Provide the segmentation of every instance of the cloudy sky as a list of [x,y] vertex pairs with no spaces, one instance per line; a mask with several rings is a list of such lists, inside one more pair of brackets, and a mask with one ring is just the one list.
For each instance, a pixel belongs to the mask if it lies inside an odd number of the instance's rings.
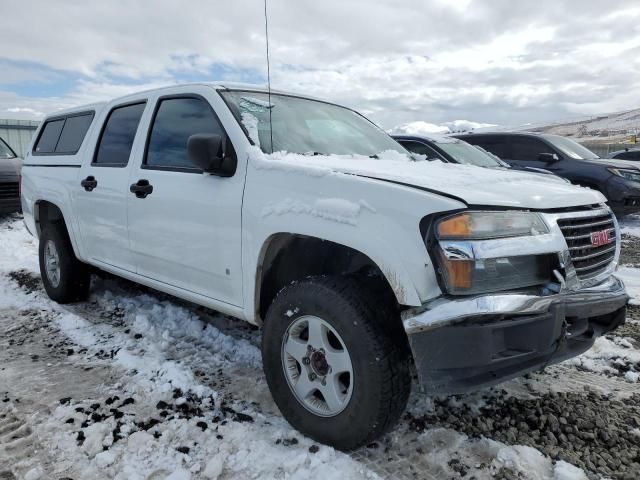
[[[493,0],[349,0],[268,0],[271,56],[272,86],[330,99],[357,108],[386,129],[405,122],[422,121],[439,124],[460,119],[506,125],[549,121],[640,107],[640,3],[636,0],[539,0],[533,1]],[[220,80],[264,83],[266,79],[263,0],[201,1],[156,0],[152,2],[112,0],[102,2],[33,0],[23,1],[0,0],[0,118],[36,118],[60,108],[107,99],[138,90],[185,81]]]

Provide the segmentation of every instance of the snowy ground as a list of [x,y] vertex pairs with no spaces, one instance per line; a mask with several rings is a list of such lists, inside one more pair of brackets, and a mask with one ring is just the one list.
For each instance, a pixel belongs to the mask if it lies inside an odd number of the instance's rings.
[[[282,419],[270,397],[260,365],[259,330],[204,309],[111,277],[94,277],[90,301],[65,307],[52,303],[43,292],[38,273],[36,246],[17,216],[0,218],[0,479],[181,479],[277,478],[306,479],[445,478],[567,480],[590,478],[638,478],[640,463],[640,307],[630,309],[628,323],[615,334],[599,340],[590,352],[569,362],[473,395],[435,398],[414,394],[399,427],[379,441],[348,455],[317,444],[297,433]],[[640,305],[640,218],[626,222],[622,276],[631,286],[636,302]]]

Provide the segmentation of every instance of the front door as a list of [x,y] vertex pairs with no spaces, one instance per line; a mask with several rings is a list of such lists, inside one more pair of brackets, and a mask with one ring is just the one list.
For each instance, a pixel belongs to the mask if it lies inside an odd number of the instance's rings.
[[189,91],[176,87],[175,94],[158,98],[150,123],[146,148],[137,160],[130,179],[131,191],[128,195],[129,219],[129,236],[138,274],[155,279],[166,284],[237,306],[242,304],[241,246],[241,211],[244,175],[238,173],[226,178],[206,174],[194,167],[187,157],[187,140],[192,135],[200,133],[226,135],[206,95],[216,95],[212,89],[204,86],[198,95],[192,86]]
[[106,121],[98,138],[94,156],[85,160],[81,168],[78,183],[75,187],[76,194],[75,202],[83,244],[88,258],[92,261],[134,272],[135,268],[129,247],[127,224],[128,179],[130,174],[130,158],[141,139],[136,142],[137,131],[146,103],[139,102],[115,107],[108,114]]
[[555,171],[559,169],[559,161],[560,157],[555,161],[547,161],[541,160],[540,155],[544,153],[547,154],[555,154],[556,152],[549,145],[539,138],[523,136],[510,136],[510,157],[509,162],[515,166],[524,167],[531,167]]

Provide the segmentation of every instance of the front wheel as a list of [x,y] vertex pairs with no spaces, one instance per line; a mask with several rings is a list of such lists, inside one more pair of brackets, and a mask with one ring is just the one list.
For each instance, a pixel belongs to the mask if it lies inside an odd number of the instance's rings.
[[349,450],[370,442],[390,429],[397,421],[405,408],[411,385],[409,354],[405,338],[394,318],[385,318],[379,313],[388,309],[376,308],[376,301],[353,279],[325,277],[316,277],[292,284],[281,291],[271,305],[267,314],[263,331],[262,348],[264,370],[271,393],[281,412],[292,426],[315,440],[343,450]]

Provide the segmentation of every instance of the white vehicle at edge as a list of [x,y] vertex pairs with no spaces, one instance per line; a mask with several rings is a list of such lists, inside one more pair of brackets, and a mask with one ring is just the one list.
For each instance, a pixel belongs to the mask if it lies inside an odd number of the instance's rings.
[[89,294],[90,265],[263,327],[263,367],[273,398],[288,422],[308,436],[341,449],[350,449],[369,442],[391,428],[404,410],[411,386],[410,364],[414,363],[423,389],[429,393],[463,392],[493,384],[578,354],[591,347],[596,337],[624,322],[627,293],[613,273],[619,258],[620,236],[616,220],[599,192],[524,173],[417,160],[380,129],[352,110],[323,101],[247,86],[197,83],[143,92],[105,103],[56,113],[42,122],[22,169],[22,205],[27,228],[39,238],[42,279],[49,297],[60,302],[80,301]]

